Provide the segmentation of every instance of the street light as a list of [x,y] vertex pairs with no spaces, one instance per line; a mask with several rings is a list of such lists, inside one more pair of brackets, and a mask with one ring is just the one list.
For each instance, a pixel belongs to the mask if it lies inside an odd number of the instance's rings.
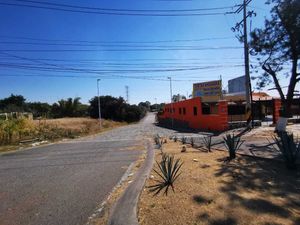
[[174,121],[173,116],[174,112],[173,107],[172,96],[173,98],[172,89],[172,78],[170,77],[168,77],[166,78],[170,80],[170,89],[171,103],[171,116],[172,128],[174,128]]
[[97,87],[98,101],[98,107],[99,121],[100,129],[102,129],[101,116],[100,100],[99,91],[99,81],[102,79],[97,79]]

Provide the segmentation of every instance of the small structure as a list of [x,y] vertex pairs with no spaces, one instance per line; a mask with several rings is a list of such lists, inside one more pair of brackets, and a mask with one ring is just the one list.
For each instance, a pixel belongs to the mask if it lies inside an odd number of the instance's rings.
[[200,97],[196,97],[194,98],[179,102],[166,104],[162,112],[158,115],[158,119],[159,123],[171,125],[172,118],[175,126],[180,127],[192,128],[192,129],[212,131],[224,131],[228,129],[228,120],[227,101],[220,101],[213,103],[208,104],[202,102]]

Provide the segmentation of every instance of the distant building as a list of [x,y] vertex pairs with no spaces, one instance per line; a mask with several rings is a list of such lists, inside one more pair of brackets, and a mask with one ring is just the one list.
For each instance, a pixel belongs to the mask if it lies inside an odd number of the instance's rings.
[[239,77],[232,79],[228,81],[228,92],[229,94],[236,93],[245,93],[246,90],[245,81],[246,83],[245,76],[240,76],[242,77]]

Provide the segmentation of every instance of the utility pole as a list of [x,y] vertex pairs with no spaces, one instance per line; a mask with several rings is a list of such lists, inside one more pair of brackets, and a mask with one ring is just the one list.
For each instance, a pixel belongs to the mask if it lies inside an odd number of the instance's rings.
[[126,101],[129,105],[129,86],[126,85],[125,87],[126,91]]
[[102,79],[97,79],[97,88],[98,102],[98,110],[99,118],[98,116],[99,120],[100,129],[102,129],[101,113],[100,101],[99,90],[99,81]]
[[171,116],[172,128],[174,128],[174,117],[173,119],[174,112],[173,105],[172,96],[173,98],[172,89],[172,78],[171,77],[167,77],[170,81],[170,90],[171,104]]
[[250,127],[251,126],[250,122],[251,122],[252,113],[251,112],[251,83],[250,78],[249,59],[249,50],[247,34],[247,4],[251,1],[243,0],[243,18],[244,38],[244,51],[245,71],[245,76],[246,96],[246,109],[247,123]]
[[246,109],[246,113],[247,123],[250,128],[251,126],[252,113],[251,106],[252,98],[251,87],[249,59],[249,47],[248,43],[247,26],[247,18],[253,16],[251,15],[256,15],[254,11],[247,12],[247,5],[253,0],[243,0],[243,4],[239,5],[239,8],[234,12],[239,14],[242,10],[243,12],[243,19],[241,22],[237,23],[235,27],[232,28],[232,32],[239,31],[241,26],[243,27],[243,33],[242,37],[244,45],[244,54],[245,74],[245,79]]

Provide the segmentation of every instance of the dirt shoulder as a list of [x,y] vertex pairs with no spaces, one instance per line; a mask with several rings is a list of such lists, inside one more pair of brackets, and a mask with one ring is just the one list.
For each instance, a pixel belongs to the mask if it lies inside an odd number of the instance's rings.
[[[234,160],[230,162],[226,162],[227,152],[219,151],[214,151],[210,153],[188,147],[186,153],[181,153],[182,144],[169,141],[164,146],[164,152],[175,156],[183,161],[182,173],[175,183],[175,194],[171,190],[167,196],[161,194],[153,197],[153,193],[149,192],[149,188],[144,188],[141,197],[139,205],[139,220],[141,225],[146,225],[161,224],[165,225],[200,224],[226,224],[230,225],[239,224],[253,224],[257,225],[278,224],[293,225],[300,224],[300,173],[287,171],[283,163],[277,161],[258,159],[251,157],[243,156],[239,156]],[[147,179],[146,186],[156,184],[155,180],[160,178],[152,171],[152,179]],[[158,150],[155,157],[158,162],[162,158]]]

